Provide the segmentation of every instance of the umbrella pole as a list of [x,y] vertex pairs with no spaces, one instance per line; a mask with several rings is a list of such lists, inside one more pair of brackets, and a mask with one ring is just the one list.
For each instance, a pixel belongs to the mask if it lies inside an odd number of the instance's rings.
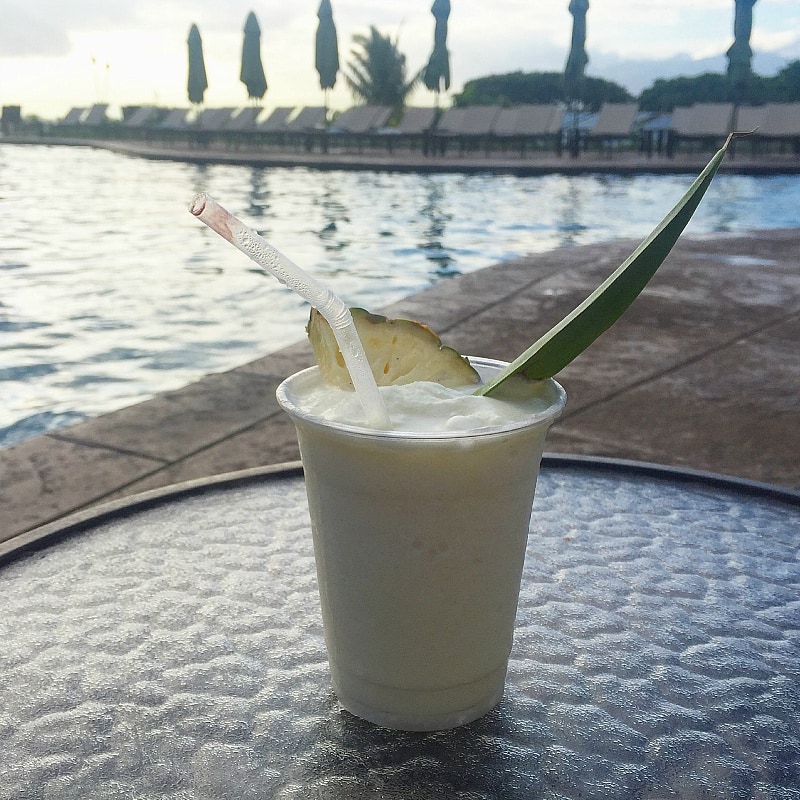
[[578,158],[580,150],[579,131],[579,114],[578,101],[572,99],[571,106],[572,104],[573,119],[572,140],[570,144],[570,155],[574,158]]
[[327,154],[328,150],[328,143],[327,136],[329,120],[328,121],[329,105],[329,97],[328,99],[329,88],[327,87],[323,89],[324,103],[324,124],[323,129],[321,132],[321,139],[320,141],[322,153]]

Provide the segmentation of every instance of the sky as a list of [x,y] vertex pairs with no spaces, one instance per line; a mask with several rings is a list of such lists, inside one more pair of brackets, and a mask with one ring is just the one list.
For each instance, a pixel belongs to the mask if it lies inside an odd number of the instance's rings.
[[[204,99],[207,107],[247,106],[247,93],[239,78],[243,26],[248,13],[253,10],[262,29],[261,52],[269,89],[262,102],[266,109],[282,106],[322,105],[323,99],[314,65],[314,41],[319,0],[61,0],[0,0],[0,105],[20,105],[24,115],[59,120],[70,108],[108,102],[112,117],[122,105],[187,106],[187,33],[194,22],[202,35],[209,86]],[[636,94],[657,78],[725,70],[724,53],[733,41],[734,0],[590,0],[587,22],[588,74],[617,81]],[[569,48],[572,24],[568,0],[451,0],[448,41],[453,79],[450,92],[442,96],[442,106],[472,78],[515,71],[562,71]],[[370,25],[398,40],[411,74],[425,65],[433,43],[432,0],[331,0],[343,69],[349,61],[353,34],[368,34]],[[770,76],[791,60],[800,59],[800,2],[796,0],[757,0],[751,40],[755,72]],[[354,103],[341,74],[328,99],[333,109],[345,109]],[[421,88],[410,99],[411,104],[434,105],[433,94]]]

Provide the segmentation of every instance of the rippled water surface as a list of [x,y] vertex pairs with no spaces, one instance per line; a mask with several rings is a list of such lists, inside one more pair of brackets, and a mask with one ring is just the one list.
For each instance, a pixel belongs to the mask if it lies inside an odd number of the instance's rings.
[[[186,207],[194,193],[206,190],[292,258],[332,286],[347,302],[374,309],[461,272],[468,272],[526,253],[629,236],[645,236],[692,183],[689,176],[618,177],[610,175],[522,177],[483,175],[430,175],[193,165],[142,160],[88,148],[0,145],[0,447],[132,403],[271,352],[303,337],[307,308],[272,278],[264,277],[248,259],[191,216]],[[800,178],[718,176],[688,229],[693,233],[795,226],[800,205]]]

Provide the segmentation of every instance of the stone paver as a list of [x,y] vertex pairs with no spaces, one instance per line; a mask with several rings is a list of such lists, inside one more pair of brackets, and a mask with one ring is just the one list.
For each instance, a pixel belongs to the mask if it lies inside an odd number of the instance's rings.
[[[569,395],[567,410],[550,435],[549,451],[628,458],[701,469],[800,489],[800,229],[739,235],[723,234],[682,239],[647,289],[620,321],[558,376]],[[142,403],[0,451],[0,541],[75,511],[137,492],[240,469],[295,460],[298,456],[291,426],[274,401],[274,388],[283,377],[314,362],[306,341]],[[512,359],[576,305],[633,250],[637,242],[619,241],[537,254],[452,279],[393,304],[383,312],[424,320],[462,353]]]
[[45,435],[0,451],[0,542],[16,534],[54,520],[76,510],[105,500],[115,491],[125,490],[134,482],[168,466],[165,462],[124,453],[105,447],[89,447]]

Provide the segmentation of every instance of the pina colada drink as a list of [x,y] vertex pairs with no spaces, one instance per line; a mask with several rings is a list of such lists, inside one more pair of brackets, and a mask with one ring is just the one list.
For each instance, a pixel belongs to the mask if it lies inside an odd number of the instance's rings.
[[[680,200],[635,251],[578,306],[509,365],[474,358],[471,365],[422,324],[380,317],[352,308],[202,192],[191,201],[191,212],[313,306],[308,332],[319,366],[287,378],[278,389],[278,400],[295,421],[306,478],[324,626],[334,687],[344,707],[377,724],[414,731],[454,727],[481,716],[500,700],[507,666],[533,498],[546,431],[564,407],[565,392],[552,378],[616,321],[656,272],[690,218],[717,171],[733,133]],[[453,396],[430,384],[460,388]]]
[[[305,471],[324,627],[334,689],[344,708],[379,725],[408,730],[436,730],[466,723],[488,712],[501,699],[510,650],[532,503],[546,431],[562,410],[566,395],[555,381],[523,382],[523,390],[506,400],[473,396],[475,385],[451,390],[427,381],[380,388],[393,427],[389,431],[366,427],[355,393],[327,385],[317,367],[290,376],[278,389],[278,400],[295,422]],[[496,361],[469,359],[484,378],[504,365]]]

